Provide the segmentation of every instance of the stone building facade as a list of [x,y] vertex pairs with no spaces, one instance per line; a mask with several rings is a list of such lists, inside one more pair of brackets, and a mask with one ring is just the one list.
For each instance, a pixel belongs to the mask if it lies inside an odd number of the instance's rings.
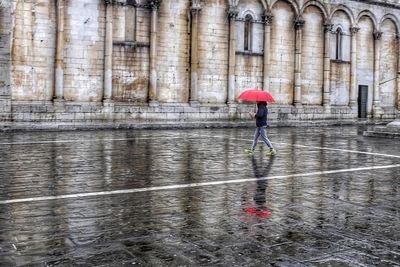
[[355,119],[359,117],[392,119],[399,115],[400,99],[400,60],[399,30],[400,4],[395,0],[378,1],[374,0],[112,0],[0,0],[0,121],[7,122],[126,122],[130,123],[160,121],[226,121],[249,118],[247,114],[252,104],[237,102],[237,97],[244,89],[255,88],[267,90],[275,96],[276,103],[271,106],[271,118],[280,121],[307,120],[338,120]]

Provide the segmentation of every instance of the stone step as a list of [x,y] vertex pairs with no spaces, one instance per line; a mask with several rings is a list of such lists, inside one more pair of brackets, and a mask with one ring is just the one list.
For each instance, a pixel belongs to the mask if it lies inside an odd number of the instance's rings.
[[400,133],[400,128],[394,127],[378,126],[374,127],[372,127],[374,128],[369,131],[378,132],[385,132],[396,133]]
[[396,128],[400,130],[400,120],[396,120],[392,122],[387,125],[388,127],[392,129],[395,128],[396,130]]
[[400,139],[400,131],[397,132],[393,131],[385,131],[381,130],[383,131],[364,131],[363,134],[364,136],[368,137],[372,137],[389,138],[393,138]]

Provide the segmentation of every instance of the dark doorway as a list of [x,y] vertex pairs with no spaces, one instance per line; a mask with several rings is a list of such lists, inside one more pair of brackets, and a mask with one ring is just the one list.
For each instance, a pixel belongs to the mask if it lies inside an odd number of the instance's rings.
[[367,111],[368,93],[368,86],[364,85],[359,85],[358,102],[358,118],[367,118]]

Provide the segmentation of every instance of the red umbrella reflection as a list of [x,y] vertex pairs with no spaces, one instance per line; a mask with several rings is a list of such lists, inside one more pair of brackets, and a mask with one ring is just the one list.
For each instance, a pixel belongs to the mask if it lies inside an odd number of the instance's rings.
[[259,217],[262,218],[268,218],[271,214],[270,210],[269,209],[265,207],[266,208],[245,208],[244,211],[249,214],[254,214]]

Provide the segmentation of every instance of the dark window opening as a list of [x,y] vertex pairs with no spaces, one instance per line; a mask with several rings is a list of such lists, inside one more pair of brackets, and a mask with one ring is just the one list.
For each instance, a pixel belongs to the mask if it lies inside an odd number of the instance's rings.
[[247,51],[251,51],[252,33],[252,29],[253,17],[250,15],[246,15],[245,19],[244,36],[244,50]]
[[127,0],[126,3],[128,5],[132,6],[136,6],[136,1],[134,0]]
[[335,59],[338,60],[342,60],[342,47],[343,33],[341,29],[339,27],[336,32],[336,55]]

